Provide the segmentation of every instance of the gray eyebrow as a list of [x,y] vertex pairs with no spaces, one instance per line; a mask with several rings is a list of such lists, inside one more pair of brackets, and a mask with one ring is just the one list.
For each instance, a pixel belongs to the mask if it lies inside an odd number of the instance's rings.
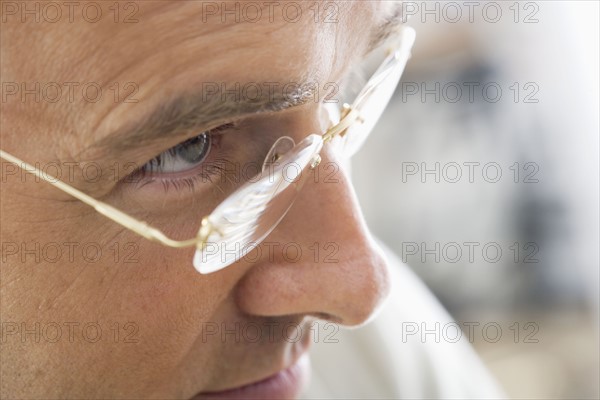
[[[319,102],[319,84],[312,82],[295,83],[257,82],[244,83],[226,82],[208,82],[201,85],[200,90],[181,94],[162,102],[144,117],[137,121],[130,122],[101,139],[91,147],[96,150],[107,151],[123,151],[134,149],[164,140],[166,136],[170,138],[189,135],[190,131],[202,129],[219,122],[228,122],[246,115],[260,113],[281,111],[306,104],[311,101]],[[215,92],[216,85],[221,89]]]
[[390,15],[386,16],[382,24],[377,27],[373,32],[370,38],[367,50],[368,53],[375,49],[385,42],[385,40],[397,31],[398,27],[404,24],[406,18],[403,13],[404,9],[402,2],[395,2],[391,10]]

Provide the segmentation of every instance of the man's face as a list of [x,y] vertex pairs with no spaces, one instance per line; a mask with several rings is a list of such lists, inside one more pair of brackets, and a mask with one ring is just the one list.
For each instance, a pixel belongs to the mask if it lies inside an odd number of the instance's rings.
[[[1,148],[98,199],[151,224],[177,240],[196,236],[201,218],[241,184],[235,179],[250,174],[249,161],[262,160],[277,138],[288,135],[298,143],[309,134],[324,132],[329,122],[323,112],[323,103],[372,44],[393,11],[389,2],[243,2],[160,1],[59,4],[61,15],[42,2],[2,2],[1,69],[2,81]],[[199,393],[218,392],[263,380],[287,369],[266,384],[257,385],[259,397],[294,397],[306,377],[305,355],[312,339],[311,328],[329,322],[352,326],[367,321],[387,292],[386,269],[366,229],[345,171],[336,167],[335,153],[327,144],[321,153],[323,161],[303,189],[289,213],[259,248],[225,270],[202,276],[192,267],[194,248],[173,249],[145,240],[47,183],[2,162],[2,241],[1,296],[2,330],[1,393],[3,397],[82,398],[191,398]],[[231,165],[237,168],[223,179],[224,170]],[[308,81],[317,92],[302,91]],[[255,102],[258,87],[264,96]]]

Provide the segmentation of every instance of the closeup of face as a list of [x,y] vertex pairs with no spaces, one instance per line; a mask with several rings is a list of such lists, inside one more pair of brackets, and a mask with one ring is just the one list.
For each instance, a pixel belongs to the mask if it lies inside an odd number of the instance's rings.
[[[255,395],[264,399],[297,397],[309,374],[307,353],[315,324],[328,322],[353,327],[367,322],[388,293],[386,265],[367,230],[346,171],[330,146],[324,146],[321,164],[299,194],[291,210],[259,247],[228,268],[208,275],[199,274],[191,264],[195,248],[175,249],[148,241],[104,217],[85,204],[3,160],[1,202],[2,255],[0,305],[2,322],[1,395],[8,398],[199,398]],[[388,30],[395,7],[391,2],[365,1],[341,2],[231,2],[165,1],[77,3],[73,8],[52,9],[39,2],[2,2],[1,69],[2,83],[1,148],[52,176],[181,240],[196,236],[201,219],[242,183],[234,178],[250,173],[242,167],[264,157],[278,137],[289,136],[297,143],[311,133],[323,133],[331,124],[322,109],[325,99]],[[242,165],[222,179],[225,167]],[[316,83],[317,92],[304,90],[306,82]],[[257,86],[263,89],[259,101],[253,93]],[[269,378],[261,384],[224,393]]]

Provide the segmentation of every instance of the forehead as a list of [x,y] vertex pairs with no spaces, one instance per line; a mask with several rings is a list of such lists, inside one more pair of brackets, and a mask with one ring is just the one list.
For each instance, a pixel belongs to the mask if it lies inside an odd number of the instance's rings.
[[[86,2],[61,3],[27,2],[10,2],[18,7],[5,7],[3,1],[2,74],[6,79],[21,82],[56,82],[65,89],[65,82],[74,82],[80,86],[91,83],[98,84],[106,95],[98,102],[87,101],[38,105],[53,110],[49,118],[73,123],[74,131],[83,131],[95,126],[109,132],[122,124],[125,116],[143,116],[163,99],[183,91],[196,90],[207,82],[245,83],[250,82],[301,82],[307,79],[318,82],[336,79],[362,53],[356,49],[366,48],[374,26],[389,13],[389,2],[369,1],[227,1],[163,0],[157,1]],[[139,103],[132,104],[121,101],[134,89]],[[86,110],[77,114],[77,107]],[[86,115],[83,119],[72,115]]]
[[[367,36],[378,8],[378,2],[357,2],[249,1],[245,0],[212,2],[200,1],[163,0],[157,1],[92,2],[59,3],[35,2],[34,6],[16,2],[2,2],[7,37],[2,41],[11,49],[19,49],[23,56],[46,60],[42,66],[28,62],[24,71],[20,68],[5,72],[42,72],[59,66],[61,74],[75,77],[97,71],[112,75],[128,74],[140,77],[153,68],[161,72],[156,66],[167,67],[169,73],[200,64],[205,71],[233,64],[239,69],[243,66],[258,66],[268,62],[269,70],[287,69],[297,64],[309,64],[315,60],[332,55],[336,46],[356,42],[357,36]],[[342,33],[350,34],[352,38],[343,38]],[[14,59],[18,59],[18,54],[12,54]]]

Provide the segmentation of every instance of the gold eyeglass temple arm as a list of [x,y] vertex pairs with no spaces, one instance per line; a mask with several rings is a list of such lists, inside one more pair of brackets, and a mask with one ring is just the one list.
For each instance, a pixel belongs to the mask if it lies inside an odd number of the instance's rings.
[[[37,168],[0,149],[0,157],[9,162],[13,163],[27,172],[32,174],[94,208],[97,212],[128,229],[143,237],[152,241],[156,241],[166,246],[176,248],[181,248],[195,246],[201,247],[204,243],[200,238],[195,238],[183,241],[179,241],[169,238],[161,231],[107,204],[97,200],[56,178],[50,176],[46,176]],[[208,224],[206,217],[203,221],[203,229]]]

